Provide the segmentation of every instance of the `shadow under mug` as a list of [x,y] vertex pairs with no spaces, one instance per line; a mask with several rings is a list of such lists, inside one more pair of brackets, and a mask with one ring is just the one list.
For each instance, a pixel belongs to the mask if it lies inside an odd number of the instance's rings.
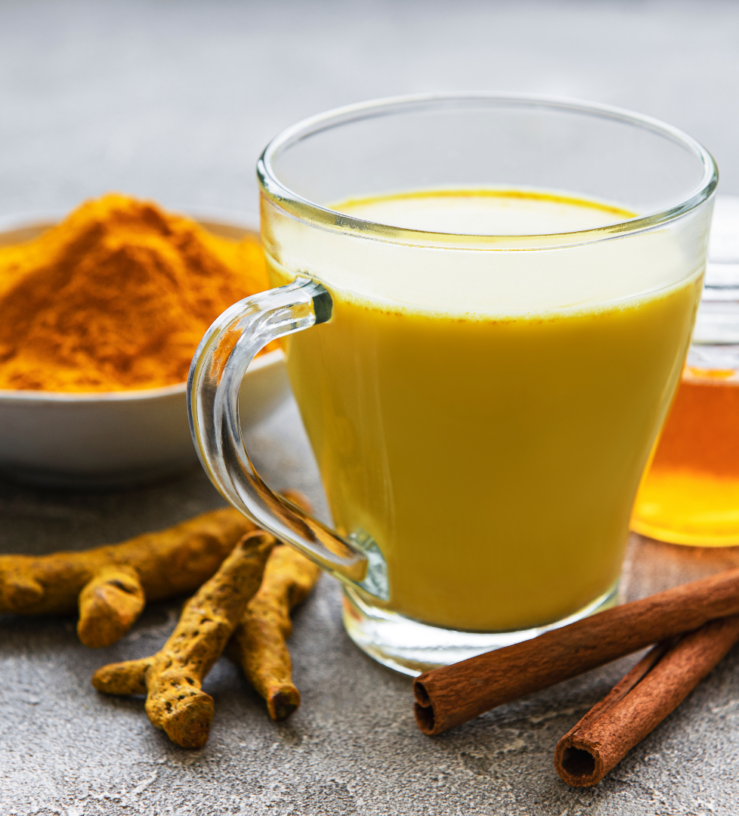
[[[411,675],[536,635],[614,603],[637,486],[676,388],[689,343],[704,272],[716,168],[709,153],[683,133],[653,120],[607,107],[542,98],[479,94],[401,98],[357,105],[306,120],[271,141],[258,162],[262,237],[274,289],[236,303],[213,323],[194,357],[188,386],[191,429],[202,463],[216,487],[230,503],[344,583],[344,623],[353,641],[379,661]],[[408,191],[533,190],[603,202],[630,214],[598,228],[538,235],[490,235],[431,232],[371,222],[331,208],[338,202]],[[244,375],[258,350],[281,337],[291,382],[317,460],[336,528],[328,527],[270,490],[255,471],[243,441],[237,400]]]

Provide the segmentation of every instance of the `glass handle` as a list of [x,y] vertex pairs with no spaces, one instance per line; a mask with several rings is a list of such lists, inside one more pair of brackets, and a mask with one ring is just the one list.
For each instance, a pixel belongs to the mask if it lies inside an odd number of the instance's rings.
[[202,464],[213,483],[226,500],[262,527],[296,548],[334,576],[381,600],[389,599],[385,561],[375,542],[369,539],[346,540],[288,500],[270,490],[256,471],[245,447],[239,415],[239,396],[243,378],[254,356],[270,341],[329,321],[333,306],[330,293],[319,283],[302,275],[288,285],[249,297],[233,305],[212,324],[195,353],[188,378],[188,409],[191,433]]

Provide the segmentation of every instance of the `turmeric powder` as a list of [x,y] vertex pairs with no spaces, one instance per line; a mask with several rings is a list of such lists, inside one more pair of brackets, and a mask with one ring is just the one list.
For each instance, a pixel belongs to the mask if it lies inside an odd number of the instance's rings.
[[733,370],[706,370],[687,368],[684,374],[650,467],[642,482],[632,517],[632,527],[636,532],[672,543],[699,546],[731,546],[739,544],[739,383]]
[[93,392],[156,388],[186,381],[192,355],[212,320],[234,302],[269,287],[266,264],[260,244],[254,236],[235,241],[213,235],[190,219],[164,212],[156,204],[117,194],[109,194],[98,199],[86,202],[57,225],[30,242],[0,248],[0,389],[41,390],[63,392]]

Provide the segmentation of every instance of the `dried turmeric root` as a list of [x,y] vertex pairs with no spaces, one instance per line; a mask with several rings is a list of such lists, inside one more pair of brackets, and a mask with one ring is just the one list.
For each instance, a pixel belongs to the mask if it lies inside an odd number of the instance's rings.
[[79,604],[78,634],[84,644],[95,648],[112,644],[128,631],[142,611],[145,601],[161,600],[178,594],[191,592],[212,576],[243,535],[255,529],[255,525],[235,510],[229,508],[206,513],[163,531],[141,535],[126,542],[78,552],[61,552],[45,556],[0,555],[0,613],[35,614],[64,614],[73,612]]
[[[260,590],[248,606],[229,643],[228,653],[232,660],[241,666],[248,681],[265,700],[272,720],[286,720],[300,705],[300,693],[292,681],[290,656],[286,642],[293,630],[289,612],[306,599],[320,576],[320,568],[288,546],[280,546],[273,551],[268,562]],[[298,491],[285,491],[284,496],[308,513],[312,510],[309,500]]]
[[127,566],[112,565],[99,570],[82,590],[79,596],[79,605],[80,615],[77,628],[78,635],[83,644],[93,647],[102,647],[114,643],[126,634],[142,612],[145,604],[145,594],[136,570]]
[[228,655],[242,667],[248,681],[266,701],[269,713],[273,720],[285,720],[300,706],[300,693],[292,681],[290,655],[285,642],[293,630],[289,612],[308,597],[321,572],[318,567],[291,547],[284,545],[275,548],[268,561],[260,589],[248,605],[229,643]]
[[98,691],[118,695],[147,694],[146,711],[153,726],[164,730],[173,742],[185,748],[202,748],[207,741],[214,713],[213,699],[201,689],[203,680],[219,657],[249,601],[259,589],[267,559],[276,541],[270,534],[258,531],[245,536],[237,545],[214,576],[186,603],[178,624],[161,651],[151,657],[102,667],[92,677],[92,684]]

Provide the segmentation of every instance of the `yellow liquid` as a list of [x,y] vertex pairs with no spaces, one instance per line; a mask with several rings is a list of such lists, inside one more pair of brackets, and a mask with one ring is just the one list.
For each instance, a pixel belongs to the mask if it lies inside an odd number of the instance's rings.
[[[700,292],[702,270],[680,271],[680,257],[664,262],[665,241],[635,246],[613,242],[602,268],[589,266],[588,251],[457,252],[453,250],[364,246],[355,264],[324,247],[320,234],[310,254],[316,265],[310,271],[330,288],[334,306],[330,322],[290,337],[286,345],[290,379],[317,459],[335,522],[340,532],[368,534],[378,543],[388,565],[391,610],[429,624],[471,631],[502,631],[541,625],[573,614],[609,590],[618,578],[638,483],[681,371]],[[352,201],[334,208],[369,220],[437,231],[509,233],[565,232],[623,220],[624,213],[589,202],[525,193],[447,192]],[[276,285],[296,276],[272,258],[272,275]],[[625,288],[636,295],[617,296]]]

